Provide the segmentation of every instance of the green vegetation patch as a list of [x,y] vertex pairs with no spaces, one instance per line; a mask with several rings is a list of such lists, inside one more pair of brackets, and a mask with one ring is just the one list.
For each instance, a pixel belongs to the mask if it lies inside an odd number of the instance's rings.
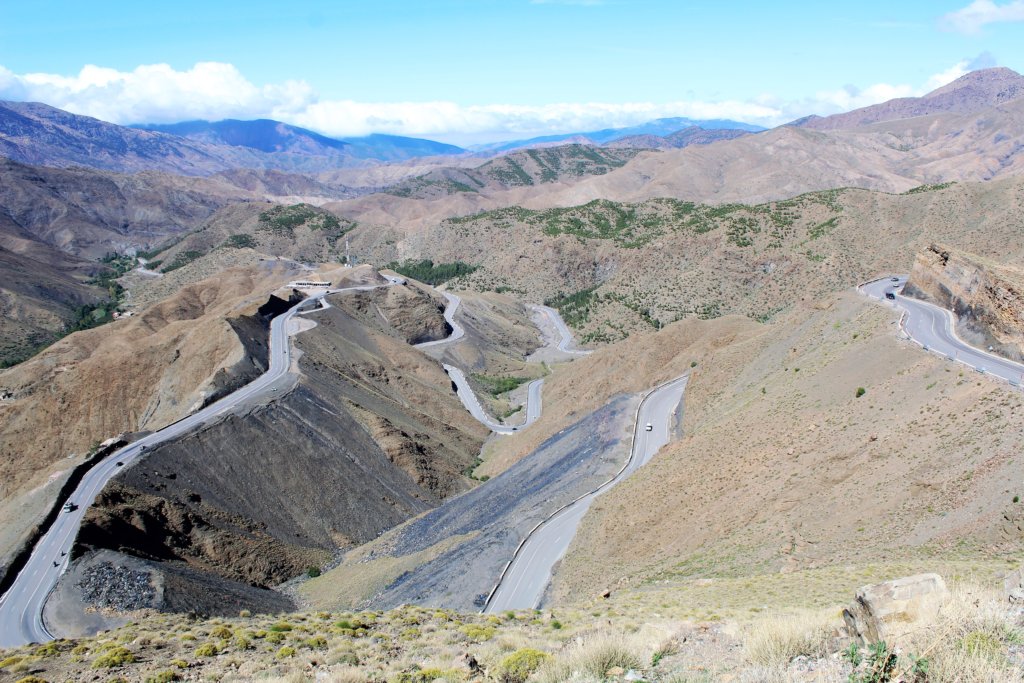
[[354,224],[350,222],[343,224],[339,218],[324,210],[305,203],[286,206],[277,206],[260,213],[257,226],[258,230],[285,237],[294,238],[294,232],[296,228],[304,226],[311,230],[317,230],[324,231],[331,238],[336,239],[353,228]]
[[544,304],[558,310],[560,314],[567,324],[574,327],[580,326],[588,321],[593,305],[600,300],[600,296],[596,293],[596,286],[568,294],[560,294],[555,297],[545,300]]
[[487,392],[495,396],[511,391],[530,380],[530,378],[522,377],[515,377],[507,375],[503,376],[491,376],[473,373],[473,378],[484,387]]
[[191,250],[185,250],[177,254],[171,262],[163,266],[162,273],[168,273],[191,263],[204,255],[202,252]]
[[455,278],[471,274],[480,267],[461,262],[434,264],[429,258],[420,261],[390,262],[384,267],[407,277],[414,279],[432,286],[436,286]]
[[946,183],[930,184],[921,185],[910,189],[903,193],[905,195],[910,195],[931,192],[943,190],[956,184],[955,182],[944,182]]
[[258,244],[256,240],[251,235],[245,234],[236,234],[230,236],[222,243],[221,247],[226,248],[257,248]]

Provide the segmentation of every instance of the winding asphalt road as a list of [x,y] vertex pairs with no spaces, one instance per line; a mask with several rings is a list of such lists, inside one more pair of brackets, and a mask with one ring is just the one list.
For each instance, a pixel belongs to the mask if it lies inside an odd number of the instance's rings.
[[575,348],[575,343],[572,333],[558,312],[554,309],[550,307],[541,305],[530,305],[529,307],[555,330],[560,337],[557,345],[557,349],[565,353],[580,355],[586,355],[593,352],[591,350],[579,349]]
[[[528,386],[525,421],[521,424],[511,426],[497,422],[489,415],[472,389],[464,372],[457,367],[447,364],[442,365],[456,387],[456,392],[464,407],[479,421],[495,433],[503,435],[511,435],[529,426],[540,417],[542,408],[541,394],[544,379],[533,380]],[[465,330],[455,319],[455,314],[461,303],[461,299],[455,294],[444,292],[448,304],[443,315],[453,330],[447,338],[416,344],[416,348],[429,348],[456,342],[465,335]],[[544,306],[531,306],[534,310],[543,309],[542,312],[559,332],[561,338],[558,344],[558,348],[569,353],[584,354],[590,351],[571,350],[567,348],[573,344],[573,335],[557,312]]]
[[[904,296],[900,293],[907,280],[907,276],[890,276],[864,284],[859,288],[861,292],[884,303],[889,303],[904,312],[903,329],[909,338],[921,345],[925,349],[966,365],[974,370],[1001,378],[1016,386],[1020,385],[1024,374],[1024,364],[1017,363],[972,346],[958,337],[955,331],[954,314],[949,310],[918,299]],[[886,299],[888,292],[894,293],[895,299]]]
[[465,334],[464,328],[455,321],[455,314],[461,303],[461,299],[457,295],[447,292],[442,292],[448,303],[444,312],[444,317],[452,329],[451,335],[443,339],[420,343],[415,345],[416,348],[428,348],[442,345],[454,342],[462,338]]
[[[554,512],[529,533],[519,547],[499,579],[484,608],[484,613],[495,613],[511,609],[526,609],[538,607],[552,575],[553,565],[564,556],[586,511],[597,497],[628,477],[647,462],[671,439],[673,418],[678,415],[689,375],[685,375],[650,391],[638,408],[630,457],[618,473],[599,487]],[[645,429],[650,423],[651,431]]]
[[352,291],[363,291],[403,282],[396,278],[388,278],[388,285],[373,285],[339,289],[318,293],[300,302],[271,321],[269,339],[270,368],[257,379],[229,395],[190,415],[120,449],[96,464],[85,476],[69,500],[77,506],[72,512],[63,512],[37,544],[25,566],[18,575],[11,587],[0,599],[0,647],[13,647],[34,642],[45,642],[53,639],[42,618],[44,604],[68,564],[72,546],[85,513],[105,484],[124,466],[129,464],[153,446],[177,438],[251,399],[286,388],[289,383],[282,380],[288,372],[293,356],[288,339],[289,322],[296,314],[318,310],[317,302],[328,294]]

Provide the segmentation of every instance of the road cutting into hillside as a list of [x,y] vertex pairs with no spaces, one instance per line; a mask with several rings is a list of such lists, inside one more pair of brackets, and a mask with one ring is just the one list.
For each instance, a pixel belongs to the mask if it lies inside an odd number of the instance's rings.
[[72,503],[74,508],[61,514],[38,542],[11,587],[0,599],[0,647],[12,647],[28,643],[51,641],[53,637],[43,620],[43,609],[47,599],[70,562],[70,553],[86,511],[109,480],[121,470],[156,445],[179,437],[217,418],[245,402],[284,390],[289,386],[287,378],[294,354],[289,343],[290,324],[296,314],[318,310],[326,295],[354,291],[365,291],[401,283],[401,279],[389,278],[387,284],[362,286],[324,291],[298,303],[271,321],[269,336],[269,368],[263,375],[235,392],[172,424],[116,451],[90,469],[67,502]]
[[679,419],[679,411],[689,376],[685,375],[653,389],[642,401],[636,414],[632,447],[629,458],[621,470],[611,479],[556,511],[531,531],[522,541],[485,604],[484,613],[495,613],[510,609],[526,609],[538,607],[551,578],[554,565],[564,556],[584,515],[597,497],[628,477],[652,458],[671,439],[673,423]]
[[[889,276],[863,284],[858,288],[860,292],[883,303],[889,303],[904,314],[900,324],[909,339],[921,345],[924,349],[965,365],[979,372],[1000,378],[1015,386],[1019,386],[1024,376],[1024,365],[993,354],[970,345],[956,334],[954,314],[949,310],[930,303],[902,295],[902,290],[907,282],[907,276]],[[887,294],[892,294],[894,298],[888,299]]]

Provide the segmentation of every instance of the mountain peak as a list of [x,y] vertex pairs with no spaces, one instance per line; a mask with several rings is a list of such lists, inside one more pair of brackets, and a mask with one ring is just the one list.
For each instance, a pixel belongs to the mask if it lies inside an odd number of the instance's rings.
[[1024,77],[1009,68],[998,67],[969,72],[952,82],[921,97],[898,98],[845,113],[824,117],[805,117],[788,125],[821,130],[849,129],[881,122],[899,120],[945,113],[958,114],[973,114],[1024,96]]
[[969,72],[948,84],[925,95],[923,99],[933,99],[952,96],[969,99],[992,106],[1024,95],[1024,76],[1006,67],[994,67]]

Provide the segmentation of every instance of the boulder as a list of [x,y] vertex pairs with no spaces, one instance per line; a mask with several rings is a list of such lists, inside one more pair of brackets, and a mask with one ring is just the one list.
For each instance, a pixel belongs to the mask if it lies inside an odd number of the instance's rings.
[[938,574],[926,573],[862,587],[857,591],[856,598],[842,613],[851,635],[865,645],[880,641],[891,640],[894,626],[922,626],[935,620],[949,596],[944,580]]
[[1024,604],[1024,565],[1008,573],[1004,580],[1004,595],[1007,601],[1012,604]]

